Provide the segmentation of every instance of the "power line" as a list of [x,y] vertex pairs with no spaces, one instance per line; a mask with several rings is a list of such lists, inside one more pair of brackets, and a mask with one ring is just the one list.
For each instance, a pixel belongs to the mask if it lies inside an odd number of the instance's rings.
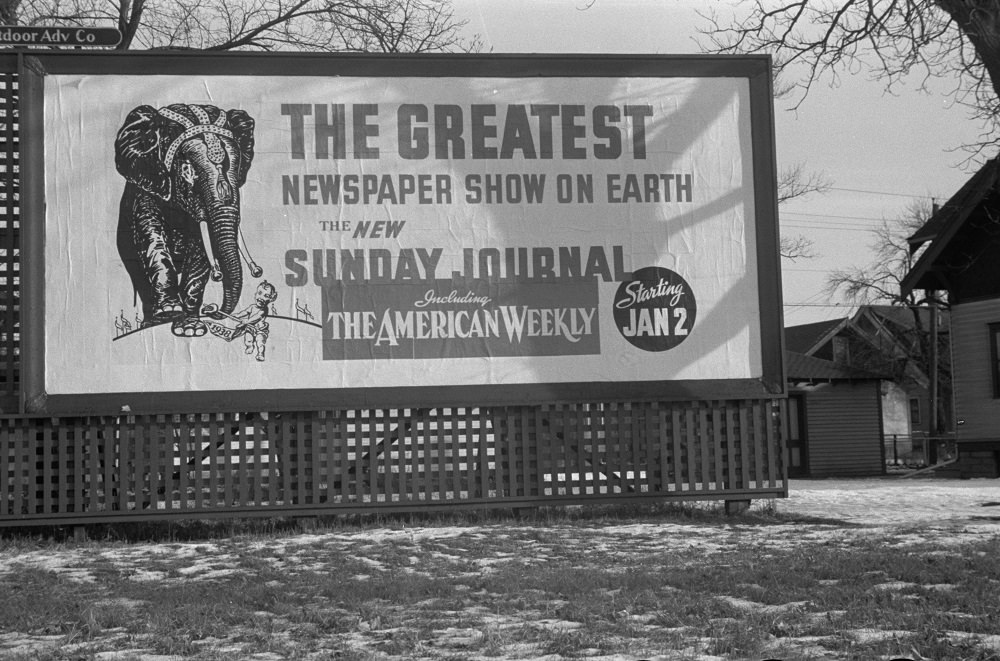
[[863,189],[845,188],[829,186],[831,187],[825,187],[830,190],[881,195],[903,197],[933,199],[940,196],[935,196],[923,194],[919,195],[914,194],[898,193],[883,191],[876,191]]
[[785,223],[782,227],[799,229],[822,230],[844,231],[857,232],[870,232],[871,228],[828,225],[819,226],[815,225],[799,225],[792,223]]
[[804,301],[796,303],[784,303],[782,307],[787,308],[822,307],[826,307],[825,305],[813,302],[824,298],[824,292],[820,291],[815,293],[808,297]]
[[832,221],[824,223],[818,220],[802,219],[791,218],[786,220],[782,225],[789,226],[796,224],[801,227],[808,227],[821,229],[831,227],[837,227],[845,229],[855,229],[863,231],[874,231],[877,229],[870,226],[861,224],[846,223],[841,221]]
[[886,220],[883,218],[839,215],[802,212],[798,211],[789,211],[785,213],[804,216],[824,218],[833,218],[853,220],[879,221]]

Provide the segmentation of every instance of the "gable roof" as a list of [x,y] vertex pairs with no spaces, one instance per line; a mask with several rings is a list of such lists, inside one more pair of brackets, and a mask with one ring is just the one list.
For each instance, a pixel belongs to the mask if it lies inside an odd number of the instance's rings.
[[915,289],[944,289],[943,283],[933,273],[933,265],[951,240],[982,201],[995,191],[1000,173],[1000,156],[989,161],[966,182],[953,196],[932,215],[930,219],[908,239],[911,255],[925,243],[931,243],[903,279],[900,286],[902,295],[906,296]]
[[785,339],[785,346],[788,351],[803,354],[810,354],[825,343],[831,337],[841,330],[848,322],[849,318],[842,318],[787,327],[784,329]]
[[[915,325],[912,310],[908,307],[896,305],[867,305],[859,309],[859,314],[865,311],[869,312],[903,327],[909,328]],[[920,317],[929,316],[927,310],[919,310]]]
[[[789,356],[794,352],[813,359],[817,353],[829,356],[831,351],[822,351],[836,336],[850,337],[852,343],[860,342],[874,353],[867,353],[863,350],[847,359],[854,365],[864,365],[863,369],[838,362],[833,364],[847,372],[839,373],[824,371],[817,365],[812,365],[816,374],[809,378],[873,378],[871,370],[881,378],[897,381],[901,378],[907,378],[924,387],[929,379],[920,360],[912,360],[918,336],[915,332],[918,328],[913,309],[904,306],[882,305],[861,305],[851,317],[789,327],[785,329],[785,346]],[[950,344],[948,311],[939,311],[939,341]],[[930,328],[930,310],[922,307],[916,309],[924,333]],[[944,349],[939,356],[942,366],[950,363],[950,351]]]
[[[917,328],[917,322],[914,316],[914,308],[924,330],[928,329],[931,322],[931,311],[926,305],[913,308],[907,306],[893,305],[866,305],[860,307],[852,321],[857,321],[862,315],[867,314],[878,318],[884,323],[889,322],[897,328],[889,328],[894,331],[911,331]],[[951,312],[947,309],[938,309],[938,315],[939,333],[945,334],[949,332],[949,317]]]
[[872,372],[853,368],[830,361],[809,356],[797,352],[785,350],[787,378],[792,381],[805,381],[868,380],[889,379],[889,375],[882,375]]

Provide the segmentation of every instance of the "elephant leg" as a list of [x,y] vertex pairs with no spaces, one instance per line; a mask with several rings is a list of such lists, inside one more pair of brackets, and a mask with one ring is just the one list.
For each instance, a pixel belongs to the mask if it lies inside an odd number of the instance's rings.
[[150,297],[151,319],[154,323],[171,320],[183,314],[183,309],[178,293],[178,277],[169,233],[164,224],[163,213],[155,201],[146,199],[137,204],[133,221],[133,241],[142,270],[149,284],[148,292]]
[[199,240],[191,239],[185,243],[185,253],[186,257],[182,266],[181,275],[179,286],[180,298],[184,313],[182,317],[175,319],[172,325],[172,331],[176,336],[191,337],[198,337],[207,334],[207,327],[199,317],[204,295],[204,291],[210,275],[210,267],[206,256]]

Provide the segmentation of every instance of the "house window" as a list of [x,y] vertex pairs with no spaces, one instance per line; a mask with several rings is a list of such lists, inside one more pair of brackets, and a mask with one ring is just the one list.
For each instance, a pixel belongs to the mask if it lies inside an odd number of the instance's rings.
[[833,362],[844,365],[850,364],[850,355],[848,338],[842,337],[834,337],[832,340]]
[[912,426],[918,426],[922,424],[920,415],[921,411],[919,398],[909,398],[910,420]]
[[992,395],[994,399],[1000,399],[1000,323],[989,324],[990,351],[990,364],[992,384]]

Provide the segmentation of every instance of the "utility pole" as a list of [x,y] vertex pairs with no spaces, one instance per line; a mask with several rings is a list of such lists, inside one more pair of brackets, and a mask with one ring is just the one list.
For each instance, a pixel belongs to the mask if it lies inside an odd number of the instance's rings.
[[[938,330],[938,308],[936,291],[926,290],[926,297],[929,303],[930,348],[929,365],[929,393],[928,440],[927,455],[928,465],[935,465],[937,461],[938,421],[938,373],[939,353]],[[939,206],[936,201],[932,201],[932,218],[939,212]]]
[[929,370],[929,411],[928,420],[929,424],[928,437],[928,465],[937,464],[938,409],[938,365],[939,361],[938,336],[938,308],[936,298],[934,298],[935,292],[928,290],[929,309],[930,343]]

